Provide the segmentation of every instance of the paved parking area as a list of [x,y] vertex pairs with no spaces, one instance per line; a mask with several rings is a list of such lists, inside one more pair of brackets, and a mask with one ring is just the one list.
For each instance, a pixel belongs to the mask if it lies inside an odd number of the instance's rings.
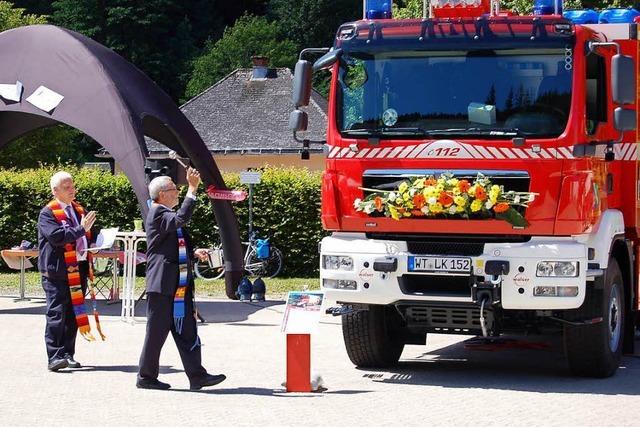
[[538,425],[622,426],[638,425],[640,416],[640,358],[625,357],[622,367],[614,377],[603,380],[572,378],[568,374],[559,344],[540,350],[513,349],[495,352],[465,349],[463,342],[467,337],[429,335],[427,347],[407,346],[398,367],[392,370],[357,370],[350,364],[343,346],[339,318],[324,316],[318,332],[312,339],[312,362],[314,369],[323,376],[327,389],[324,393],[287,394],[281,385],[285,377],[285,337],[278,331],[284,307],[283,302],[245,303],[222,300],[209,300],[198,303],[208,323],[200,327],[204,364],[211,373],[226,373],[228,379],[218,386],[198,392],[190,392],[175,346],[169,337],[161,358],[161,379],[174,387],[169,391],[137,390],[135,384],[138,358],[145,331],[144,318],[132,325],[119,320],[119,306],[101,306],[102,322],[108,341],[89,343],[78,338],[76,359],[86,366],[81,370],[52,373],[47,371],[43,338],[44,322],[44,302],[41,298],[19,303],[7,296],[0,299],[0,417],[3,425],[193,425],[410,425]]

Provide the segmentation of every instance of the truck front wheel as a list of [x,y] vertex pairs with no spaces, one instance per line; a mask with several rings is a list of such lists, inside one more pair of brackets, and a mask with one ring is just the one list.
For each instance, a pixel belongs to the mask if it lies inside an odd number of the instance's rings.
[[364,310],[342,316],[343,337],[348,355],[354,365],[364,368],[382,368],[396,365],[405,345],[399,338],[399,334],[393,332],[402,320],[394,307],[371,305],[368,310]]
[[603,289],[594,289],[593,286],[588,287],[583,306],[576,311],[583,320],[602,318],[601,322],[595,324],[579,326],[565,325],[564,330],[565,353],[572,373],[581,376],[604,378],[613,375],[618,367],[621,359],[624,324],[624,288],[621,271],[616,259],[610,259],[605,275]]

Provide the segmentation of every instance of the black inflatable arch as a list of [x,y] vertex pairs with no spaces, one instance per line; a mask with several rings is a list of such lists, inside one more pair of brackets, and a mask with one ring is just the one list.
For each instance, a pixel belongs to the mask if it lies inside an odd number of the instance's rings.
[[[158,141],[184,157],[188,157],[201,174],[205,185],[212,184],[219,188],[227,188],[209,151],[192,125],[166,93],[136,67],[108,48],[76,32],[50,25],[36,25],[17,28],[0,33],[0,84],[12,84],[19,80],[24,86],[21,101],[15,102],[0,98],[0,148],[30,131],[61,123],[71,126],[85,133],[107,149],[132,183],[142,213],[146,215],[148,194],[144,172],[145,158],[148,154],[144,140],[145,135]],[[227,295],[232,299],[242,274],[242,254],[237,220],[230,203],[225,201],[213,201],[213,208],[220,232],[225,258]],[[51,113],[39,109],[25,100],[41,85],[65,97]]]

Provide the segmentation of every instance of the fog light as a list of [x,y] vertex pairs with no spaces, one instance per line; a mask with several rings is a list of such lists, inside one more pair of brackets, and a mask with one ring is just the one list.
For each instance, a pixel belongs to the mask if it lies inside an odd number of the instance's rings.
[[323,288],[333,289],[352,290],[357,290],[357,282],[353,280],[333,279],[328,279],[324,278],[323,281]]
[[556,287],[554,286],[535,286],[533,292],[534,296],[556,296]]
[[349,271],[353,270],[353,260],[351,257],[347,256],[323,255],[323,268],[331,270],[344,270]]
[[579,288],[576,286],[558,286],[557,289],[557,296],[562,297],[573,297],[577,296],[579,292]]
[[542,261],[537,264],[536,273],[536,277],[577,277],[579,272],[579,263],[576,261]]

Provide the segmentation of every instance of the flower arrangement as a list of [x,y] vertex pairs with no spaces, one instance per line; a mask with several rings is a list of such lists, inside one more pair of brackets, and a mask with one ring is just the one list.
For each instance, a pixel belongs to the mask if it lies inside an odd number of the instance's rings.
[[354,208],[369,215],[379,213],[397,220],[409,217],[444,218],[450,217],[459,218],[495,218],[504,220],[517,227],[525,227],[529,225],[525,219],[514,207],[518,206],[526,208],[536,197],[536,193],[527,192],[505,191],[503,186],[493,185],[490,179],[479,172],[473,183],[465,179],[458,179],[451,173],[444,173],[439,176],[428,176],[402,181],[396,190],[389,191],[364,188],[360,189],[373,193],[363,199],[358,198],[354,202]]

